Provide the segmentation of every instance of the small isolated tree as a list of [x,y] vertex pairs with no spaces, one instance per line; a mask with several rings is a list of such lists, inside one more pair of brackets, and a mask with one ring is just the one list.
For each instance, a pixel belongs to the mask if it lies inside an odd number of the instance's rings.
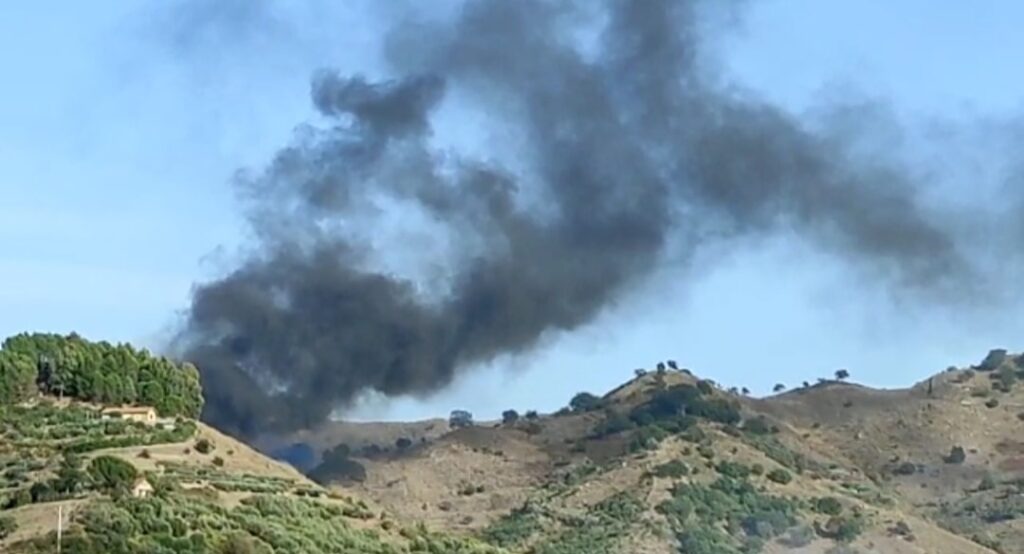
[[951,464],[959,464],[963,463],[966,459],[966,452],[962,446],[953,446],[948,456],[944,457],[944,462]]
[[136,468],[131,464],[113,456],[104,455],[93,459],[89,465],[88,471],[95,484],[103,489],[112,490],[119,489],[124,490],[129,488],[138,476]]
[[847,380],[850,376],[848,370],[844,369],[840,369],[835,372],[835,378],[840,381]]
[[636,378],[639,378],[644,376],[648,373],[647,372],[644,368],[639,368],[633,371]]
[[803,381],[802,383],[802,387],[805,388],[805,389],[810,387],[811,386],[809,382],[807,381]]
[[745,394],[745,396],[750,394],[750,389],[746,387],[742,387],[741,391],[744,396]]
[[502,420],[505,425],[512,425],[516,423],[519,419],[519,415],[517,411],[513,409],[509,409],[502,413]]
[[395,445],[398,450],[404,450],[408,448],[412,445],[412,442],[409,438],[403,437],[396,439]]
[[455,410],[451,412],[449,420],[449,426],[452,428],[458,428],[473,426],[473,417],[470,412],[463,410]]
[[198,439],[194,445],[196,451],[202,454],[208,454],[212,452],[215,448],[212,442],[205,438]]
[[569,406],[574,412],[584,412],[593,410],[598,408],[601,406],[602,402],[600,398],[588,392],[580,392],[571,399]]
[[537,420],[539,417],[538,412],[535,410],[529,410],[525,413],[524,417],[526,420],[531,421]]
[[661,374],[665,373],[666,369],[666,366],[664,362],[659,362],[656,367],[657,371],[657,373]]
[[781,383],[776,383],[773,388],[773,392],[778,393],[783,391],[786,389],[785,385]]
[[667,363],[668,367],[674,370],[678,370],[678,366],[675,360],[668,360]]

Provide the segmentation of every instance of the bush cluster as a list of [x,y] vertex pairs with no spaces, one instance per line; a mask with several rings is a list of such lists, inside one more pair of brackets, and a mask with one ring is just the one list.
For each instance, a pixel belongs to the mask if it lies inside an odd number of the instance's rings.
[[672,497],[658,506],[658,510],[668,519],[679,540],[681,552],[693,554],[711,554],[759,551],[764,541],[779,535],[797,523],[799,503],[780,496],[775,496],[760,492],[745,478],[722,476],[711,484],[689,483],[677,484],[672,490]]
[[[421,554],[482,554],[495,552],[492,548],[471,540],[434,535],[422,530],[406,530],[407,545],[385,540],[376,532],[357,528],[349,523],[345,505],[289,496],[258,495],[244,499],[239,507],[228,509],[201,495],[174,494],[144,499],[125,498],[94,503],[77,517],[77,525],[64,538],[62,551],[71,554],[185,553],[192,554],[250,553],[283,554],[331,554],[339,552],[356,552],[370,554],[397,554],[407,552]],[[55,537],[52,535],[17,547],[16,553],[37,554],[53,552]]]

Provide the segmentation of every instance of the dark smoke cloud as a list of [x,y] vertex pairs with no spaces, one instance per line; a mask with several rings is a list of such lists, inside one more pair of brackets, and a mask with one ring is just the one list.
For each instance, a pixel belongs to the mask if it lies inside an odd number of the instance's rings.
[[[389,395],[432,393],[450,383],[460,369],[531,348],[547,333],[571,330],[588,322],[668,257],[678,258],[711,241],[791,230],[908,290],[943,291],[975,279],[952,237],[920,201],[921,183],[898,166],[866,161],[848,152],[842,134],[810,131],[805,123],[756,98],[718,83],[701,45],[699,12],[706,4],[662,1],[587,3],[475,0],[467,2],[454,21],[398,25],[386,46],[396,77],[380,83],[324,71],[312,80],[312,103],[331,122],[328,129],[306,128],[262,173],[239,178],[257,240],[253,254],[228,276],[197,287],[180,344],[202,370],[207,396],[206,420],[242,434],[289,430],[316,424],[369,389]],[[464,256],[448,264],[445,284],[428,290],[374,264],[374,237],[395,205],[420,215],[441,228]],[[515,132],[517,169],[499,164],[510,145],[488,144],[483,155],[456,154],[433,146],[432,115],[455,95]],[[596,49],[583,50],[571,36],[580,29],[598,29]]]

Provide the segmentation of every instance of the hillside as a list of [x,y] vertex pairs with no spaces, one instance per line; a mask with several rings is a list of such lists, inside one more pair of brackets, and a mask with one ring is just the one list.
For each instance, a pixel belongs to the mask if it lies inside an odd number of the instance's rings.
[[[191,386],[181,387],[193,377],[190,369],[127,347],[90,343],[74,336],[22,335],[6,342],[0,353],[0,387],[7,393],[0,405],[0,553],[39,554],[56,551],[58,521],[62,521],[61,551],[70,554],[199,553],[322,554],[342,552],[390,553],[484,553],[501,551],[472,539],[443,536],[414,525],[404,525],[360,499],[327,491],[290,466],[265,457],[248,446],[188,417],[202,404],[185,395],[193,394]],[[159,408],[105,403],[101,400],[128,400],[123,395],[158,399]],[[55,398],[53,383],[65,383]],[[142,393],[134,394],[140,376]]]
[[[335,490],[372,500],[403,521],[423,521],[432,529],[479,537],[515,552],[553,553],[584,552],[867,552],[949,554],[997,552],[1024,553],[1024,386],[1015,382],[1024,375],[1020,360],[996,352],[973,369],[951,369],[905,390],[877,390],[833,379],[761,399],[735,394],[683,371],[668,370],[641,375],[602,398],[574,398],[573,408],[556,414],[454,429],[397,447],[384,440],[375,448],[342,448],[342,471],[333,475],[322,466],[312,475]],[[322,430],[303,437],[344,439],[340,426],[333,434]],[[352,435],[364,439],[375,424],[347,424],[345,428],[364,427]],[[391,438],[401,427],[390,423]]]
[[258,447],[294,461],[307,475],[191,418],[203,403],[192,382],[194,369],[134,349],[51,335],[21,335],[0,349],[0,437],[0,552],[39,554],[55,550],[57,513],[63,513],[62,551],[81,554],[155,552],[361,553],[688,554],[786,553],[1024,554],[1024,384],[1024,359],[996,350],[975,368],[951,369],[903,390],[876,390],[846,381],[846,374],[766,398],[752,398],[670,365],[638,376],[601,397],[581,392],[556,414],[506,412],[502,422],[472,422],[470,414],[414,423],[334,423],[286,437],[264,437]]
[[[489,552],[487,548],[463,539],[448,539],[411,526],[406,529],[360,500],[345,495],[331,494],[286,465],[266,458],[249,447],[202,424],[187,420],[160,422],[154,428],[142,423],[103,419],[99,407],[44,398],[32,403],[5,407],[0,413],[4,442],[0,449],[0,465],[3,469],[0,518],[6,531],[0,542],[0,551],[15,553],[53,552],[59,506],[66,520],[62,551],[71,553],[158,552],[366,552],[383,553],[414,552]],[[132,496],[136,476],[143,477],[156,489],[147,499]],[[173,430],[157,430],[162,425],[175,426]],[[104,447],[114,439],[120,446]]]

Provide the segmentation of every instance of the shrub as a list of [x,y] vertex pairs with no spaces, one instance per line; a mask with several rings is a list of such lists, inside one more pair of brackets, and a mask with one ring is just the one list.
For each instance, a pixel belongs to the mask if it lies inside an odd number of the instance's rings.
[[913,538],[913,533],[909,525],[905,521],[901,520],[893,525],[889,530],[891,534],[908,538]]
[[973,388],[970,392],[972,397],[980,398],[984,398],[989,397],[991,393],[990,389],[986,388]]
[[707,419],[713,421],[726,424],[738,424],[741,420],[741,416],[738,405],[736,402],[723,398],[709,398],[707,399],[700,399],[688,405],[686,409],[686,413],[693,416]]
[[672,497],[658,506],[657,510],[664,515],[675,530],[680,543],[680,552],[708,554],[747,552],[756,552],[764,539],[776,536],[796,523],[795,514],[799,504],[784,498],[761,493],[747,480],[722,476],[710,485],[695,483],[682,483],[672,487]]
[[822,497],[815,500],[813,506],[816,511],[823,514],[834,516],[840,514],[842,510],[842,505],[838,499],[834,497]]
[[98,487],[109,490],[122,489],[128,489],[139,475],[136,468],[131,464],[113,456],[100,456],[90,461],[88,471],[94,482]]
[[510,547],[520,544],[542,529],[537,512],[528,504],[514,510],[485,529],[482,536],[489,543],[503,547]]
[[0,516],[0,540],[4,539],[12,534],[17,528],[16,522],[13,517],[7,516]]
[[917,471],[917,465],[911,462],[907,461],[899,464],[893,469],[893,473],[897,475],[914,475]]
[[222,467],[225,465],[225,461],[222,457],[217,456],[213,458],[212,462],[214,466],[218,467]]
[[15,508],[21,506],[28,505],[33,502],[33,497],[28,487],[17,490],[9,499],[6,508]]
[[569,405],[572,411],[577,412],[585,412],[594,410],[600,408],[602,404],[602,399],[588,392],[580,392],[571,399]]
[[776,483],[781,484],[789,484],[792,480],[792,476],[786,469],[778,468],[771,471],[766,474],[766,478]]
[[606,415],[605,419],[598,423],[591,432],[591,438],[602,438],[634,428],[634,422],[625,416],[614,412]]
[[202,454],[208,454],[212,452],[215,448],[214,444],[206,438],[201,438],[195,442],[194,447],[196,451]]
[[825,525],[818,527],[818,535],[838,541],[848,543],[854,540],[863,532],[865,525],[863,517],[853,515],[849,516],[832,516]]
[[806,525],[799,525],[788,530],[785,536],[779,539],[779,542],[785,546],[792,548],[801,548],[808,545],[814,540],[815,534],[814,529]]
[[747,420],[743,424],[743,430],[750,433],[761,435],[773,433],[773,427],[764,416],[758,416]]
[[962,464],[966,459],[966,452],[962,446],[955,446],[951,448],[949,455],[945,456],[944,459],[945,463],[952,464]]
[[527,412],[526,410],[524,417],[525,419],[530,421],[535,420],[539,418],[538,412],[535,410],[528,410]]
[[707,434],[700,427],[694,426],[685,431],[679,436],[684,440],[696,444],[701,444],[708,440]]
[[718,473],[725,476],[740,479],[744,479],[750,475],[750,470],[747,466],[740,463],[728,461],[722,461],[717,464],[715,468]]
[[659,465],[652,470],[652,475],[662,478],[677,478],[685,476],[690,473],[689,467],[683,462],[679,460],[675,460]]
[[395,445],[398,450],[404,450],[412,446],[412,441],[408,438],[402,437],[397,439]]
[[629,447],[630,451],[635,452],[643,450],[648,450],[656,448],[660,442],[669,436],[669,433],[657,425],[650,425],[637,430],[632,439]]
[[273,554],[273,549],[265,543],[254,537],[244,532],[236,532],[228,536],[217,549],[217,554]]
[[999,406],[999,400],[995,398],[990,398],[985,402],[985,406],[988,408],[995,408]]

